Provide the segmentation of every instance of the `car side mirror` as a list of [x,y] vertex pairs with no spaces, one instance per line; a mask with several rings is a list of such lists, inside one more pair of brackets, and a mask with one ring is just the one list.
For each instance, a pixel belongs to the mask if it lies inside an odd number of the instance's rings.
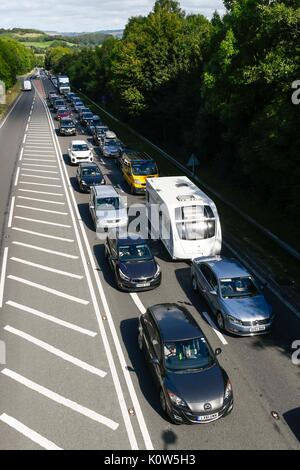
[[68,148],[68,152],[72,151],[70,150],[72,149]]
[[158,358],[156,357],[155,357],[151,359],[151,363],[154,365],[160,365],[160,362]]
[[222,349],[221,348],[217,348],[215,351],[215,355],[217,356],[221,354],[222,353]]
[[93,209],[94,209],[94,205],[92,204],[90,204],[90,208]]
[[217,291],[215,290],[211,290],[209,293],[212,295],[216,296],[217,295]]

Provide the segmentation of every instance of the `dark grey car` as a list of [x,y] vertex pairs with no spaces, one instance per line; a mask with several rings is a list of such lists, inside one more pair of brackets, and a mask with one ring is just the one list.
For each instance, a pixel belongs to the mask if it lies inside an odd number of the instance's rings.
[[219,256],[210,258],[197,258],[192,261],[191,272],[193,290],[199,290],[210,306],[212,311],[216,317],[218,325],[221,330],[226,330],[234,334],[244,336],[262,334],[269,331],[273,322],[273,316],[271,307],[260,290],[254,278],[240,262],[234,259]]
[[143,351],[151,369],[154,379],[159,389],[160,401],[163,410],[171,420],[177,423],[205,423],[214,421],[230,413],[233,407],[233,397],[232,386],[226,373],[219,364],[215,356],[221,352],[220,348],[213,352],[201,329],[192,316],[185,308],[175,304],[162,304],[149,307],[145,314],[141,315],[139,319],[138,340],[139,348]]

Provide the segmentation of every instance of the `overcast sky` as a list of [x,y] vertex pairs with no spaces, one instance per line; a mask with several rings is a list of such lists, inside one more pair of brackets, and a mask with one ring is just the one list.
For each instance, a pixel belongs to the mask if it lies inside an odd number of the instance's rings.
[[[122,29],[125,25],[129,17],[146,14],[152,9],[155,2],[154,0],[54,0],[0,0],[0,28],[11,28],[16,27],[33,28],[50,31],[69,32],[75,32],[92,31],[112,29]],[[223,11],[223,5],[222,0],[181,0],[181,7],[188,13],[200,13],[210,18],[216,8],[221,14]]]

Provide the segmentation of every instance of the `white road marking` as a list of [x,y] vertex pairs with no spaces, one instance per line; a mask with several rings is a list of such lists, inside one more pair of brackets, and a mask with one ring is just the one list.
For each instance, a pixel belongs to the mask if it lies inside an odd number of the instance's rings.
[[83,279],[83,276],[60,270],[56,269],[46,266],[35,263],[19,258],[15,257],[11,257],[10,260],[33,267],[50,272],[51,272],[69,277],[80,280]]
[[30,193],[40,194],[47,195],[55,196],[59,197],[63,197],[65,195],[58,193],[49,192],[43,191],[32,190],[26,189],[18,188],[18,191]]
[[0,416],[0,420],[26,437],[33,442],[37,443],[41,447],[47,450],[63,450],[51,441],[42,436],[42,435],[31,429],[19,421],[3,412]]
[[23,196],[18,196],[20,195],[16,196],[20,199],[30,200],[33,201],[44,202],[48,204],[52,204],[65,205],[65,203],[63,202],[59,202],[51,200],[47,200],[36,198],[29,197]]
[[34,167],[49,168],[57,168],[57,166],[55,165],[49,165],[30,163],[23,163],[23,167],[26,166]]
[[59,256],[72,259],[78,259],[79,257],[75,255],[68,254],[63,252],[56,251],[48,249],[47,249],[33,245],[20,242],[16,241],[13,241],[12,244],[18,245],[24,247],[29,248],[34,250],[43,252]]
[[212,321],[210,317],[207,313],[208,312],[202,312],[202,313],[206,320],[209,324],[222,343],[223,345],[227,345],[228,343],[223,335],[217,328],[213,321]]
[[119,424],[112,420],[94,411],[71,400],[43,386],[36,383],[17,373],[12,370],[5,368],[0,372],[4,375],[32,390],[59,404],[64,406],[80,414],[85,416],[90,419],[106,426],[115,431],[119,426]]
[[[63,181],[66,196],[69,207],[72,220],[77,241],[90,292],[99,328],[102,338],[111,373],[119,403],[130,444],[132,449],[138,449],[138,446],[126,403],[124,395],[114,361],[110,345],[104,326],[95,292],[87,265],[87,259],[85,255],[79,232],[77,226],[75,216],[69,196],[74,197],[70,189],[70,196],[69,194],[66,181],[70,181],[69,180],[65,167],[63,168],[60,159],[62,159],[62,154],[59,148],[58,140],[55,134],[55,129],[50,117],[49,116],[49,111],[44,104],[51,128],[53,141],[56,149],[57,159]],[[153,449],[150,437],[147,441],[147,449]],[[138,420],[140,421],[140,410],[136,406]],[[76,212],[77,217],[79,214],[78,209]],[[137,403],[133,400],[134,407]],[[94,277],[98,280],[98,275]],[[83,230],[84,235],[86,235],[84,229]],[[88,243],[85,239],[85,245]],[[76,204],[75,200],[75,208],[77,208]],[[131,399],[132,397],[132,390],[131,392]],[[81,228],[82,231],[83,224]]]
[[22,147],[19,158],[19,161],[22,161],[23,156],[24,148]]
[[27,136],[26,132],[23,139],[23,144],[25,144]]
[[67,215],[69,214],[65,212],[55,211],[47,209],[43,209],[30,206],[21,205],[17,204],[16,207],[21,208],[33,210],[41,212],[50,213],[60,215]]
[[26,168],[22,167],[22,171],[25,172],[23,171],[28,171],[38,173],[43,173],[58,174],[58,172],[57,171],[47,170],[41,170],[29,168]]
[[[34,148],[30,148],[26,146],[25,150],[23,151],[27,154],[38,155],[45,156],[49,155],[49,154],[53,155],[55,154],[51,154],[50,150],[53,150],[53,148],[45,150],[36,149],[36,151]],[[43,155],[46,154],[48,154],[47,155]]]
[[28,234],[37,236],[45,238],[54,239],[62,241],[69,243],[73,243],[74,241],[75,240],[66,238],[62,237],[59,237],[51,235],[41,233],[24,229],[23,229],[16,227],[12,227],[12,230],[19,231],[23,233],[27,233]]
[[144,314],[146,311],[146,309],[141,301],[139,297],[136,293],[130,293],[130,295],[132,298],[137,307],[142,314]]
[[3,256],[1,273],[0,284],[0,308],[2,308],[3,304],[3,298],[5,282],[6,275],[6,271],[8,252],[8,247],[5,247],[4,249]]
[[13,111],[15,107],[19,101],[22,96],[22,95],[21,93],[10,110],[4,119],[0,124],[0,130],[3,127],[10,115]]
[[59,349],[54,347],[48,343],[40,340],[22,331],[12,327],[9,325],[5,325],[4,330],[22,338],[58,357],[62,358],[64,360],[73,364],[78,367],[102,378],[104,378],[107,374],[107,373],[67,353]]
[[17,170],[15,180],[14,186],[17,186],[18,182],[18,180],[20,172],[20,167],[18,167]]
[[27,124],[25,131],[26,133],[28,130],[29,124]]
[[15,196],[12,197],[12,198],[10,210],[8,222],[8,228],[11,228],[12,224],[13,214],[15,202]]
[[41,179],[54,180],[59,181],[60,179],[61,178],[55,177],[51,177],[36,175],[29,174],[23,173],[21,173],[21,176],[28,177],[37,178]]
[[35,151],[35,149],[38,149],[39,151],[43,151],[43,149],[47,149],[47,152],[49,149],[53,149],[53,146],[51,145],[45,145],[38,143],[28,143],[27,141],[26,145],[26,149],[31,149]]
[[53,158],[51,159],[31,158],[26,157],[25,156],[24,161],[28,161],[41,162],[41,161],[44,162],[52,162],[57,161]]
[[17,276],[12,275],[8,275],[7,278],[21,283],[41,290],[46,292],[75,302],[84,305],[88,305],[89,301],[84,300],[66,293],[48,287],[38,283],[35,283],[26,279],[21,278]]
[[61,185],[51,184],[38,183],[34,182],[30,182],[20,181],[20,184],[35,185],[35,186],[52,187],[59,188],[63,187]]
[[36,223],[40,223],[45,225],[56,226],[65,228],[69,228],[73,227],[71,225],[56,223],[43,220],[35,219],[19,216],[14,216],[15,219],[18,219],[32,222]]

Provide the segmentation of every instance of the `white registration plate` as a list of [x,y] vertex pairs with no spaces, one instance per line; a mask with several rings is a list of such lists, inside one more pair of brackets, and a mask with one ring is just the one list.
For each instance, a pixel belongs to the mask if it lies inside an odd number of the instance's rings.
[[197,417],[197,421],[207,421],[215,419],[218,417],[218,413],[216,413],[212,414],[203,416],[199,416]]
[[148,282],[146,283],[140,283],[136,284],[136,287],[140,288],[145,287],[149,287],[150,285],[150,283]]
[[263,331],[265,330],[265,326],[263,325],[259,325],[261,326],[256,326],[250,327],[250,332],[254,332]]

